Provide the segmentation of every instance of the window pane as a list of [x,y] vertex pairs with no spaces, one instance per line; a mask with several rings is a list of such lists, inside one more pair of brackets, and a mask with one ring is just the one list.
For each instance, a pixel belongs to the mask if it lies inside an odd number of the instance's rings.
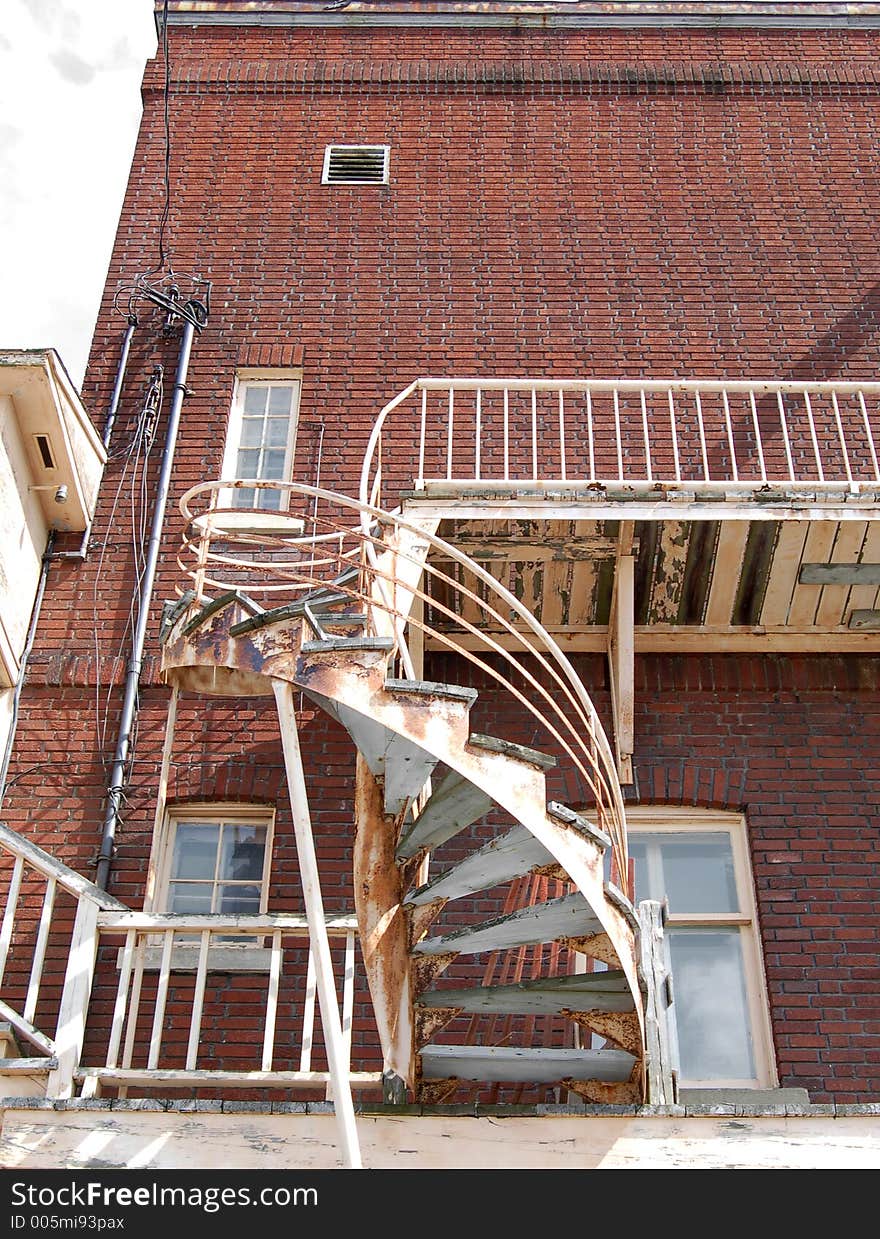
[[213,880],[214,876],[219,836],[219,826],[212,824],[188,824],[180,823],[176,830],[171,875],[172,879],[187,878],[197,878]]
[[264,827],[225,824],[223,830],[219,875],[222,879],[243,881],[252,880],[260,881],[262,877],[265,849],[266,831]]
[[268,411],[270,415],[278,416],[283,415],[289,418],[293,389],[289,387],[282,387],[274,386],[269,389]]
[[236,469],[236,477],[247,479],[255,479],[260,477],[259,469],[260,453],[258,449],[240,449],[238,455]]
[[659,832],[650,835],[630,836],[630,853],[635,862],[636,899],[668,899],[671,913],[739,912],[733,856],[730,835],[726,832],[699,833],[685,832]]
[[709,834],[669,834],[658,838],[661,848],[666,892],[672,912],[732,912],[739,911],[730,836],[726,832]]
[[212,910],[212,896],[214,887],[212,883],[173,883],[169,886],[167,911],[171,913],[186,914],[210,914]]
[[284,480],[285,466],[285,451],[268,450],[263,453],[263,462],[260,477],[269,480]]
[[265,410],[268,387],[250,384],[245,388],[244,401],[244,412],[248,414],[262,414]]
[[266,424],[266,431],[265,442],[267,446],[286,449],[290,424],[289,419],[271,418]]
[[241,433],[241,446],[246,447],[259,447],[263,439],[264,420],[258,418],[245,417],[242,422]]
[[230,506],[235,509],[253,509],[256,505],[256,496],[257,492],[251,488],[239,488],[232,491]]
[[674,1011],[678,1036],[682,1080],[753,1080],[755,1076],[740,935],[739,930],[728,928],[708,930],[668,929],[675,994]]
[[219,894],[216,912],[231,914],[258,914],[260,909],[260,887],[256,885],[224,885],[219,888]]

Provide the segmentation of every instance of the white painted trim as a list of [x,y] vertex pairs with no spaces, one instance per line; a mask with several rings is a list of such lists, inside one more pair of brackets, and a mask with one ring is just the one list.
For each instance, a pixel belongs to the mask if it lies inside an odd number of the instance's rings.
[[[297,436],[302,388],[302,367],[295,367],[285,370],[248,367],[237,370],[235,378],[221,473],[223,478],[231,480],[238,478],[237,460],[240,444],[245,394],[250,385],[263,384],[292,389],[295,393],[292,400],[287,443],[285,449],[284,476],[280,481],[287,481],[291,476]],[[230,490],[220,492],[219,499],[221,506],[232,507],[232,494]],[[289,500],[289,492],[281,490],[281,507],[286,507]],[[224,522],[230,521],[228,515],[224,515]]]

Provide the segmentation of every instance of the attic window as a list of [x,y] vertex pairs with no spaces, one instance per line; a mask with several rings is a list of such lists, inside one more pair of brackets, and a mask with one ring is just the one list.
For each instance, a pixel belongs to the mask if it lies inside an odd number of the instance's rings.
[[323,167],[322,184],[387,184],[389,179],[390,146],[331,145],[326,148]]

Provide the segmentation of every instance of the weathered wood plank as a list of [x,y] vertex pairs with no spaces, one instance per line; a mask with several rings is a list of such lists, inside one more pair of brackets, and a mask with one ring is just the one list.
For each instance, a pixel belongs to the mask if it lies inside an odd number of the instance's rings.
[[708,569],[711,564],[716,563],[716,548],[719,536],[720,522],[693,522],[689,541],[677,623],[691,625],[701,624],[705,612],[712,575]]
[[[868,523],[839,523],[829,561],[830,566],[839,565],[851,571],[859,566],[855,563],[861,555]],[[816,612],[815,621],[819,627],[837,626],[843,622],[849,595],[851,582],[824,582]],[[803,584],[804,573],[802,564],[800,579]],[[876,579],[880,584],[880,574]],[[870,564],[861,566],[870,568]]]
[[760,617],[761,624],[768,626],[786,624],[790,605],[809,525],[807,521],[781,522],[778,531],[778,536],[770,564]]
[[[850,613],[857,610],[875,609],[880,603],[880,588],[872,585],[852,585],[843,617],[848,624]],[[880,563],[880,522],[868,521],[860,559],[864,563]]]
[[[831,562],[818,564],[802,563],[798,583],[805,584],[819,584],[827,586],[880,586],[880,564],[866,563]],[[853,531],[858,527],[852,526]]]
[[[795,584],[788,616],[788,622],[797,626],[807,626],[814,625],[822,591],[822,586]],[[805,542],[802,559],[812,562],[826,562],[831,554],[837,529],[836,524],[832,522],[811,524]]]
[[559,939],[585,937],[602,931],[602,925],[581,894],[577,892],[561,898],[521,909],[477,926],[469,926],[446,934],[423,940],[414,946],[414,953],[429,955],[450,953],[470,954],[549,942]]
[[716,549],[711,582],[704,620],[707,625],[730,624],[749,530],[748,521],[721,521]]
[[666,521],[660,533],[659,544],[652,585],[649,616],[651,622],[675,622],[678,616],[682,593],[691,531],[691,523],[679,521]]
[[535,1047],[429,1045],[421,1051],[423,1077],[429,1079],[457,1078],[479,1081],[512,1081],[553,1082],[564,1079],[601,1080],[607,1082],[622,1082],[629,1079],[636,1060],[631,1054],[616,1050],[595,1050]]
[[634,1010],[634,1003],[623,973],[617,969],[604,972],[585,973],[523,981],[517,984],[450,989],[432,989],[419,996],[416,1005],[428,1007],[456,1007],[467,1013],[534,1014],[558,1013],[564,1010],[587,1010],[607,1012],[628,1012]]
[[494,802],[488,794],[455,771],[449,771],[433,792],[419,816],[402,838],[395,853],[400,860],[412,856],[423,847],[433,849],[454,836],[482,817]]
[[500,838],[494,839],[477,852],[471,854],[457,865],[437,876],[407,898],[407,903],[420,906],[438,898],[455,899],[503,883],[528,872],[533,868],[554,863],[554,856],[523,826],[517,826]]

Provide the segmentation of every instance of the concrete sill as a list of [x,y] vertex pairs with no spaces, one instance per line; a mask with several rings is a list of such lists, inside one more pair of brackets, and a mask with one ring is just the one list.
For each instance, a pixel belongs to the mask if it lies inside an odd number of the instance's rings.
[[[229,944],[209,948],[207,968],[209,972],[266,973],[270,971],[271,949],[245,944]],[[171,972],[193,972],[197,971],[200,947],[196,944],[191,945],[182,944],[173,946],[171,957]],[[162,947],[145,947],[142,955],[144,972],[157,972],[161,969]],[[117,970],[121,968],[123,950],[119,949],[116,962]]]

